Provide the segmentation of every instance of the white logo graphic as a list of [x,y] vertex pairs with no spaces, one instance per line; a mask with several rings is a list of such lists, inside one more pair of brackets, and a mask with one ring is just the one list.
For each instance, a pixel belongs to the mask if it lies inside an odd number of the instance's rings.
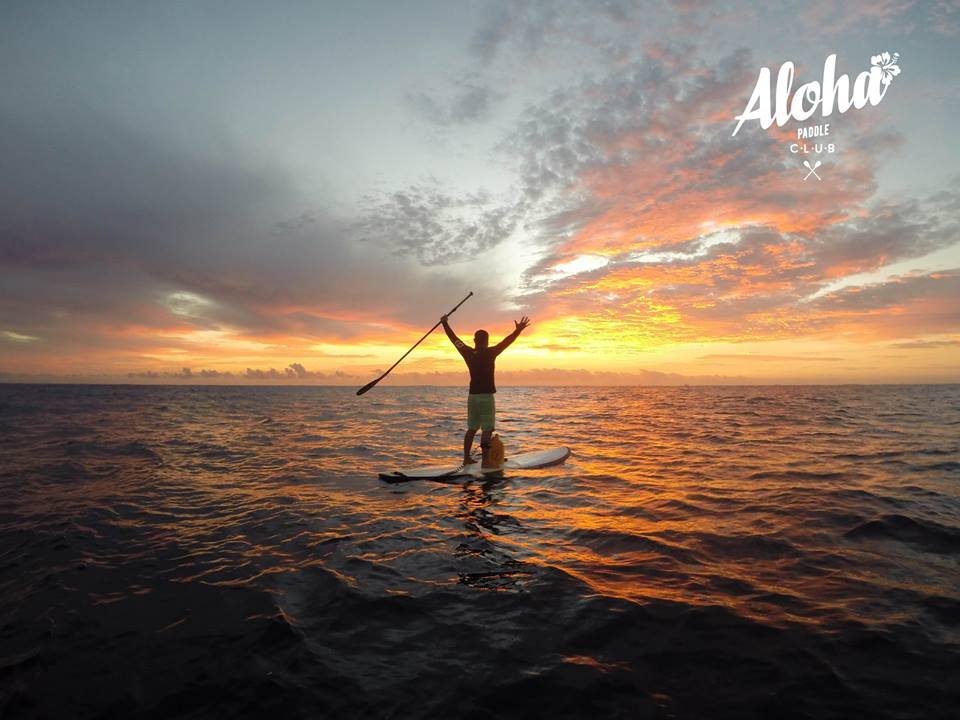
[[885,86],[889,85],[893,78],[899,75],[901,70],[898,64],[900,56],[897,52],[892,53],[886,52],[871,57],[871,65],[880,68],[882,75],[881,81]]
[[823,179],[816,173],[816,169],[820,167],[822,163],[818,159],[812,167],[808,160],[804,160],[803,164],[809,171],[804,178],[804,182],[809,178],[811,174],[815,176],[819,182]]
[[794,63],[787,61],[779,68],[775,90],[771,85],[771,70],[766,67],[761,68],[755,87],[743,113],[735,117],[738,122],[732,134],[734,137],[746,120],[758,120],[763,129],[768,129],[775,123],[779,128],[792,119],[802,122],[808,120],[819,109],[822,118],[830,117],[835,107],[841,115],[852,107],[859,110],[868,104],[876,106],[882,100],[893,78],[900,74],[899,53],[885,52],[871,57],[871,67],[857,75],[852,84],[847,74],[836,77],[836,54],[829,55],[824,64],[822,82],[812,81],[801,86],[793,93]]

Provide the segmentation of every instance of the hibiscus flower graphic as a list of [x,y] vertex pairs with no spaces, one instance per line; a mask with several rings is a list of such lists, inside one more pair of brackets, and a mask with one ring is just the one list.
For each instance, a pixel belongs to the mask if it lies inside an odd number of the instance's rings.
[[889,85],[893,78],[899,75],[901,71],[899,64],[900,54],[897,52],[892,53],[885,51],[877,55],[871,56],[871,64],[881,70],[882,74],[881,83],[886,86]]

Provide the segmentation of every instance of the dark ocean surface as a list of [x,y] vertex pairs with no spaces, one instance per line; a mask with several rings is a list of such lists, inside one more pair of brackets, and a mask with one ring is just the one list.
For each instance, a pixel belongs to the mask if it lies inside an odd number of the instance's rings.
[[960,386],[503,389],[498,395],[498,422],[508,453],[561,445],[575,452],[564,466],[482,481],[383,483],[376,472],[458,458],[465,413],[464,389],[379,387],[359,399],[350,388],[282,388],[2,385],[0,389],[0,715],[5,718],[256,717],[293,718],[956,718],[960,704]]

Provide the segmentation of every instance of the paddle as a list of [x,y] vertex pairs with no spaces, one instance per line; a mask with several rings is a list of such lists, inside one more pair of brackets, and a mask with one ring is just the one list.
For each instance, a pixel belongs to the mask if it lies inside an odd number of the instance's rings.
[[[408,355],[442,323],[439,321],[425,334],[395,363],[385,372],[377,378],[361,388],[356,392],[357,396],[362,395],[374,387],[383,379]],[[472,291],[451,310],[447,314],[448,316],[452,314],[468,299],[473,295]]]

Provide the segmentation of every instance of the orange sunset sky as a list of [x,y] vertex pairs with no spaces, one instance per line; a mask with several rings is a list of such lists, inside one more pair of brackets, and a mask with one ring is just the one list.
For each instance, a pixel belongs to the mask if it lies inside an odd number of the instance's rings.
[[[498,363],[500,384],[960,382],[960,80],[960,10],[948,2],[812,2],[797,3],[372,3],[213,8],[199,4],[101,8],[28,4],[0,9],[0,56],[3,177],[0,186],[0,381],[364,384],[389,366],[469,290],[476,293],[451,319],[464,340],[484,326],[496,342],[525,314],[534,324]],[[858,75],[881,51],[900,52],[902,68],[879,105],[764,130],[753,120],[732,136],[762,67],[794,61],[799,84],[821,79],[825,57],[836,52],[838,72]],[[391,383],[463,384],[462,362],[439,330],[395,370]],[[828,121],[834,153],[792,153],[798,127]],[[811,178],[803,161],[822,162]]]

